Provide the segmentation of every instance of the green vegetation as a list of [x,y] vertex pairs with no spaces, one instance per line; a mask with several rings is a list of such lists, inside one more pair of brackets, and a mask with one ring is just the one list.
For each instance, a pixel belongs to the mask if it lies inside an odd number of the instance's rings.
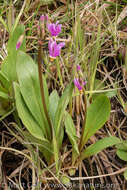
[[127,28],[126,24],[127,18],[127,1],[120,1],[116,2],[112,0],[106,1],[76,1],[62,0],[58,1],[52,0],[47,1],[43,0],[32,1],[32,0],[16,1],[8,1],[0,2],[0,77],[0,119],[1,123],[0,138],[0,148],[1,152],[0,169],[0,187],[2,190],[4,184],[7,189],[29,189],[33,190],[50,189],[65,189],[70,188],[83,190],[85,186],[91,189],[98,189],[102,187],[113,189],[126,189],[127,169],[126,165],[127,161],[127,70]]

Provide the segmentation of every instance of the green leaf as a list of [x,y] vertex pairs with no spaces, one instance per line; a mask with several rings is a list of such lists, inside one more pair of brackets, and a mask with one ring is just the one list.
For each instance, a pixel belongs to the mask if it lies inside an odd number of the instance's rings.
[[102,81],[98,79],[95,79],[94,83],[94,87],[95,91],[99,91],[98,92],[93,94],[92,97],[92,99],[94,99],[99,95],[104,95],[108,97],[109,98],[113,97],[117,95],[117,88],[116,90],[114,89],[109,90],[111,91],[106,91],[104,90],[106,86],[105,87],[104,81],[102,84]]
[[13,15],[14,11],[14,8],[12,2],[13,1],[10,1],[8,13],[7,17],[8,23],[7,21],[8,25],[9,31],[10,32],[13,26],[14,14]]
[[125,161],[127,161],[127,148],[125,152],[125,150],[118,149],[116,153],[119,158]]
[[127,169],[124,173],[124,177],[127,181]]
[[51,118],[52,122],[53,124],[54,122],[55,114],[56,112],[59,100],[60,99],[56,90],[52,90],[54,91],[50,94],[49,101],[49,114]]
[[1,69],[3,73],[4,73],[7,78],[8,76],[8,78],[10,82],[15,81],[17,80],[16,67],[16,61],[17,53],[16,51],[13,55],[12,53],[8,55],[2,64],[2,65]]
[[8,27],[6,23],[0,15],[0,21],[3,25],[5,27],[6,31],[9,31]]
[[0,116],[3,116],[1,117],[0,117],[0,121],[4,119],[5,118],[7,113],[9,112],[10,108],[9,102],[4,98],[1,98],[0,96]]
[[0,102],[0,116],[3,116],[1,117],[0,117],[0,121],[2,121],[3,120],[14,112],[15,108],[12,108],[11,111],[9,107],[9,110],[7,107],[6,111],[3,107],[3,104],[2,106]]
[[[92,52],[90,52],[90,58],[91,56],[90,61],[90,66],[89,64],[90,70],[89,76],[90,78],[89,77],[90,85],[90,91],[92,92],[94,89],[94,84],[96,73],[98,62],[100,53],[101,45],[102,38],[101,37],[101,24],[103,23],[99,22],[97,34],[96,36],[94,31],[92,34],[92,39],[94,42],[93,49],[92,47]],[[90,98],[92,95],[93,94],[90,94]]]
[[71,117],[69,113],[67,112],[66,111],[65,124],[65,129],[70,141],[72,145],[73,151],[74,149],[76,153],[79,154],[78,146],[77,142],[78,138],[77,138],[75,126]]
[[23,133],[26,143],[28,142],[28,144],[30,143],[36,147],[37,145],[37,148],[38,146],[40,153],[41,151],[44,156],[47,162],[50,162],[51,160],[52,155],[53,157],[53,148],[52,143],[47,140],[48,139],[43,138],[42,140],[35,138],[35,136],[31,135],[32,134],[27,131],[23,131]]
[[98,96],[88,108],[87,113],[85,128],[85,130],[83,135],[82,144],[81,142],[82,146],[83,147],[90,137],[96,133],[105,123],[108,119],[110,115],[110,102],[108,98],[106,96],[102,95],[100,96]]
[[[35,120],[41,128],[45,137],[46,138],[50,139],[51,135],[51,133],[49,125],[47,119],[45,115],[44,109],[42,103],[40,88],[39,82],[38,71],[37,65],[36,65],[31,57],[24,53],[20,51],[18,52],[17,63],[17,73],[20,86],[21,93],[26,104],[28,108]],[[49,95],[45,96],[46,102],[48,105],[48,96]],[[45,89],[46,81],[45,83],[43,79],[44,89],[45,87],[44,92],[46,91],[46,87]]]
[[111,98],[117,95],[117,90],[113,89],[113,90],[106,92],[102,93],[109,98]]
[[116,144],[117,149],[124,150],[122,151],[127,151],[127,141],[122,141],[122,143],[121,143],[117,145]]
[[[8,48],[8,54],[10,54],[16,52],[17,52],[16,47],[17,42],[20,36],[23,35],[25,35],[25,26],[22,24],[20,25],[18,25],[14,31],[15,32],[11,33],[8,43],[7,50]],[[22,41],[21,45],[19,49],[25,52],[26,51],[26,47],[25,36],[24,36],[23,43]]]
[[70,186],[71,184],[70,178],[66,175],[63,174],[60,179],[61,179],[62,184],[64,184],[66,186]]
[[10,99],[10,98],[7,93],[1,92],[0,90],[0,98],[6,99],[6,100]]
[[2,71],[0,71],[0,83],[3,88],[8,89],[10,88],[10,83],[8,79]]
[[114,136],[109,136],[111,137],[107,137],[103,139],[97,141],[96,143],[89,146],[85,149],[83,151],[81,154],[80,159],[83,160],[89,157],[98,153],[104,149],[111,146],[115,145],[121,142],[120,139]]
[[[46,78],[43,74],[42,76],[43,82],[44,92],[45,100],[47,108],[48,112],[49,110],[49,95],[47,83]],[[40,86],[39,87],[40,89]]]
[[70,99],[72,96],[74,86],[72,82],[65,88],[65,90],[61,98],[60,98],[58,106],[56,111],[55,118],[55,123],[54,127],[55,125],[56,138],[60,139],[58,138],[60,138],[61,126],[61,122],[64,115],[65,111]]
[[59,159],[59,145],[56,138],[54,131],[53,133],[53,144],[54,156],[56,168],[57,176],[59,175],[59,162],[60,164]]
[[53,140],[54,154],[54,155],[56,166],[56,170],[58,175],[59,169],[59,149],[62,143],[64,131],[61,123],[62,120],[65,112],[65,110],[68,104],[73,92],[73,88],[72,81],[66,88],[62,96],[59,101],[57,108],[57,109],[55,108],[54,126],[53,136]]
[[82,51],[84,47],[83,44],[84,46],[84,40],[85,42],[83,31],[81,27],[81,20],[79,15],[77,18],[76,25],[77,23],[76,27],[77,25],[76,31],[77,33],[75,37],[76,39],[75,38],[76,42],[76,49],[79,49],[80,46],[80,51]]
[[15,98],[16,100],[16,106],[19,116],[21,119],[23,123],[30,133],[37,138],[43,140],[44,136],[41,126],[40,127],[34,118],[31,114],[30,111],[25,103],[23,98],[21,94],[19,85],[16,83],[14,83]]
[[[24,33],[25,29],[23,25],[21,25],[16,28],[16,29],[11,35],[9,39],[7,48],[8,50],[8,55],[2,64],[1,71],[2,69],[2,71],[8,79],[8,80],[12,82],[12,81],[16,81],[17,80],[16,67],[17,52],[19,52],[16,49],[16,45],[17,41],[22,34]],[[23,42],[20,48],[20,49],[25,50],[25,42]]]

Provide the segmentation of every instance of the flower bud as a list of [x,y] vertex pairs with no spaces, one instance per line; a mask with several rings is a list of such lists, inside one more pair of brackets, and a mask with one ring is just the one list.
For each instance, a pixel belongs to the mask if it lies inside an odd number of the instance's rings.
[[23,41],[24,37],[23,33],[19,38],[16,45],[16,49],[17,51],[20,47]]

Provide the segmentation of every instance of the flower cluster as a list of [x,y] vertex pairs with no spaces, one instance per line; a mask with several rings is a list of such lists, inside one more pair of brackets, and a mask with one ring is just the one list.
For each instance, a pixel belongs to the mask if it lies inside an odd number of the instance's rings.
[[56,59],[55,58],[60,55],[61,51],[61,48],[65,46],[65,42],[62,42],[58,44],[57,45],[56,38],[59,34],[61,31],[62,24],[61,26],[58,21],[55,23],[49,23],[47,24],[47,28],[51,35],[51,38],[48,43],[49,52],[50,58]]
[[[40,21],[42,22],[46,21],[47,23],[47,28],[51,35],[51,37],[48,43],[48,46],[50,58],[54,59],[58,56],[59,56],[61,52],[61,48],[65,46],[65,42],[62,42],[58,44],[57,45],[56,38],[59,34],[61,32],[61,28],[62,26],[63,25],[59,24],[58,20],[56,23],[48,23],[48,16],[43,15],[40,17]],[[18,50],[20,47],[22,43],[23,39],[23,35],[21,35],[17,42],[16,46],[16,50]]]

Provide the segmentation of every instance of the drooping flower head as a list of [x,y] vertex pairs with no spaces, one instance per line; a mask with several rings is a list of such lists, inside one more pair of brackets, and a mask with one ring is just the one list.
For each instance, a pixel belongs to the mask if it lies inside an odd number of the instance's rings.
[[82,90],[84,85],[86,85],[86,81],[82,82],[79,81],[79,78],[74,78],[74,82],[73,80],[75,86],[77,87],[80,92]]
[[48,46],[49,50],[49,54],[51,58],[55,58],[60,55],[61,49],[61,48],[65,46],[65,44],[66,43],[62,42],[58,44],[55,42],[57,41],[55,41],[51,39],[52,40],[49,40]]
[[58,20],[55,24],[53,23],[48,23],[47,26],[48,30],[51,34],[51,36],[57,36],[61,31],[61,27],[62,25],[57,23],[59,23]]
[[16,49],[17,51],[20,47],[23,41],[24,37],[24,35],[21,35],[18,40],[16,45]]

